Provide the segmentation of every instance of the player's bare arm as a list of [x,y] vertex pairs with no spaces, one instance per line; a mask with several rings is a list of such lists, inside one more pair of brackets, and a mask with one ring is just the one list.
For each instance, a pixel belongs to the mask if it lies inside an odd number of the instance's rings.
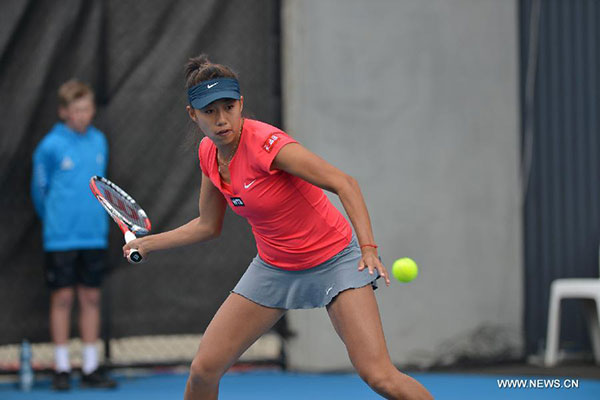
[[199,202],[199,217],[198,217],[179,227],[170,231],[139,238],[126,244],[123,248],[124,255],[130,249],[135,248],[144,256],[153,251],[161,250],[183,246],[216,238],[220,235],[223,223],[226,206],[226,202],[222,195],[212,183],[208,177],[203,174]]
[[[281,149],[274,160],[271,168],[283,170],[327,191],[337,194],[355,230],[360,245],[371,244],[375,243],[369,215],[360,187],[355,179],[316,155],[298,143],[290,143]],[[367,267],[372,274],[373,269],[377,269],[388,285],[390,284],[388,273],[378,257],[376,247],[365,246],[361,248],[363,256],[359,266],[359,271]]]

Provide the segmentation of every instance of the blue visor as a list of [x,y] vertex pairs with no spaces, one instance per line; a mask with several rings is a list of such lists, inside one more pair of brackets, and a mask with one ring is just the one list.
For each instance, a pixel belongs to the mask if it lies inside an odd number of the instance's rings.
[[209,104],[217,100],[224,98],[229,98],[239,100],[241,96],[240,95],[239,82],[233,78],[218,78],[216,79],[204,81],[188,89],[188,99],[191,106],[196,109],[201,109],[205,107]]

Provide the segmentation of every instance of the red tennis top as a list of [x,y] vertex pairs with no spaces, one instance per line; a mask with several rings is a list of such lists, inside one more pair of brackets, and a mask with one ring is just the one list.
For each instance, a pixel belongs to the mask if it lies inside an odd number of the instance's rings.
[[316,266],[331,258],[350,243],[352,231],[349,223],[336,207],[332,205],[323,190],[293,175],[277,169],[271,170],[271,165],[275,157],[284,145],[298,142],[274,126],[255,120],[245,119],[239,145],[229,165],[231,184],[223,182],[218,171],[217,156],[217,148],[209,138],[205,137],[201,142],[199,148],[199,157],[201,170],[221,192],[234,212],[245,218],[251,225],[260,257],[269,264],[287,270],[302,270]]

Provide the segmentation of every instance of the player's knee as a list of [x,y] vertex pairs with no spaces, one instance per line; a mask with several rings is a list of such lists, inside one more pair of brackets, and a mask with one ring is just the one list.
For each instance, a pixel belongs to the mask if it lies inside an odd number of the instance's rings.
[[100,292],[97,290],[94,291],[90,290],[83,290],[85,291],[80,291],[78,295],[80,303],[82,307],[91,308],[98,308],[100,305]]
[[432,398],[428,391],[412,378],[398,371],[392,364],[388,366],[374,366],[373,368],[367,369],[359,373],[362,379],[376,392],[383,395],[388,398],[411,400],[422,399],[427,400],[431,400]]
[[57,290],[52,293],[51,298],[51,303],[53,307],[62,308],[71,308],[73,302],[74,296],[74,292],[72,288],[63,288]]
[[196,357],[193,361],[190,368],[190,383],[192,387],[213,386],[217,385],[223,373],[215,366],[205,360],[201,358]]
[[392,393],[394,384],[393,379],[393,375],[386,371],[379,370],[376,368],[370,369],[359,372],[359,374],[364,381],[375,391],[378,393]]
[[375,391],[395,399],[400,399],[411,398],[405,396],[403,385],[401,381],[404,376],[401,372],[396,369],[391,362],[384,362],[380,360],[374,360],[358,367],[357,370],[362,379]]

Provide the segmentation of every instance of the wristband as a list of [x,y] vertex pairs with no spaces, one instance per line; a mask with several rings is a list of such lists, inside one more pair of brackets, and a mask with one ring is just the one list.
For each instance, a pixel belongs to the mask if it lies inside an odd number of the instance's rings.
[[359,247],[362,249],[364,247],[372,247],[376,249],[379,247],[375,244],[366,244]]

